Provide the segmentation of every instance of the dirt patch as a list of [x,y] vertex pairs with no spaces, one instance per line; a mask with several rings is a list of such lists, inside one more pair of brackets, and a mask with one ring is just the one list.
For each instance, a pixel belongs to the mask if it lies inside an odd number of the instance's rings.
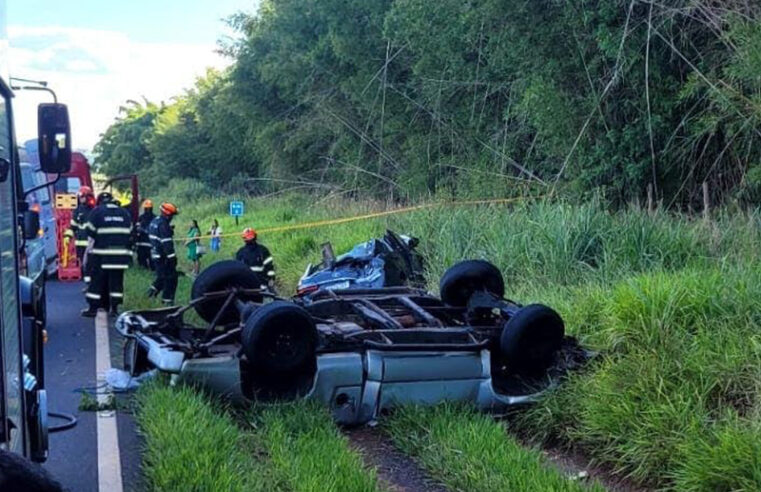
[[361,455],[367,465],[376,469],[379,478],[388,490],[396,492],[446,492],[447,489],[430,478],[417,464],[412,458],[398,450],[393,444],[381,431],[367,427],[361,427],[352,429],[345,429],[344,433],[349,439],[351,447]]

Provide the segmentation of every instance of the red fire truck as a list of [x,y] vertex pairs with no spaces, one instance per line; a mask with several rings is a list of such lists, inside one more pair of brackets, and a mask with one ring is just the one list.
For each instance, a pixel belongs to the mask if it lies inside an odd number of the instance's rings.
[[62,174],[52,187],[55,198],[54,202],[57,232],[58,255],[59,259],[58,276],[60,281],[77,281],[81,279],[81,266],[76,254],[75,242],[64,234],[69,228],[73,213],[77,205],[77,194],[81,186],[94,187],[89,163],[86,157],[78,152],[73,152],[71,160],[71,168],[69,172]]

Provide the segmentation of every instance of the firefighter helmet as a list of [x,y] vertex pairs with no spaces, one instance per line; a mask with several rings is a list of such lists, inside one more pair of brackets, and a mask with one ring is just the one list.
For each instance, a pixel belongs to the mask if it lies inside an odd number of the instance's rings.
[[81,186],[78,193],[78,196],[83,197],[87,196],[91,196],[94,194],[92,188],[88,186]]
[[169,216],[171,216],[175,215],[179,213],[178,208],[173,204],[169,202],[165,202],[161,204],[160,208],[160,212],[164,215]]
[[112,194],[108,192],[102,192],[98,195],[97,200],[97,205],[101,205],[112,202],[114,198]]
[[242,233],[241,236],[245,242],[256,240],[257,236],[257,232],[252,228],[245,228]]
[[143,203],[143,208],[146,209],[151,209],[153,208],[153,204],[152,200],[148,199],[145,199]]

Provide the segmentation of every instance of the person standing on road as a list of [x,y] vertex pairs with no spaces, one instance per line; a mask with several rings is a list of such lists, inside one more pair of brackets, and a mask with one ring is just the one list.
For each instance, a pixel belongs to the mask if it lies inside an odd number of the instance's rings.
[[187,258],[192,264],[192,275],[197,276],[200,272],[200,258],[201,254],[200,247],[200,229],[197,220],[194,219],[190,222],[185,245],[187,249]]
[[92,248],[88,255],[89,269],[92,275],[92,280],[86,294],[89,307],[80,313],[86,317],[95,317],[99,308],[107,308],[113,316],[118,314],[118,305],[123,302],[124,294],[123,290],[124,272],[128,269],[132,259],[132,253],[130,247],[132,227],[129,213],[114,202],[111,193],[103,192],[98,197],[98,206],[89,214],[88,221],[85,226],[88,235],[92,242]]
[[243,262],[254,272],[260,275],[263,283],[261,287],[263,289],[274,290],[275,273],[275,269],[272,256],[267,248],[257,242],[257,232],[252,228],[245,228],[241,236],[246,244],[236,252],[236,260]]
[[220,251],[221,244],[221,240],[222,228],[220,227],[217,219],[214,219],[213,223],[209,231],[209,234],[211,237],[210,243],[211,251],[216,253]]
[[151,200],[147,199],[143,202],[143,213],[139,216],[137,226],[137,240],[136,244],[137,250],[137,258],[139,266],[153,271],[154,267],[151,258],[151,249],[152,247],[149,236],[149,228],[151,223],[156,217],[153,211],[153,204]]
[[88,186],[83,186],[79,189],[78,196],[78,204],[72,215],[69,229],[65,232],[65,236],[74,239],[75,243],[77,257],[81,265],[83,280],[87,283],[91,282],[90,274],[86,267],[85,258],[85,254],[88,244],[88,234],[85,228],[90,213],[95,207],[95,198],[92,189]]
[[149,236],[152,246],[151,255],[155,265],[156,277],[148,292],[150,298],[162,293],[162,302],[166,305],[173,305],[178,281],[177,264],[177,259],[174,246],[173,231],[171,224],[173,217],[178,214],[178,209],[174,204],[166,202],[161,204],[160,211],[161,215],[151,222],[149,230]]

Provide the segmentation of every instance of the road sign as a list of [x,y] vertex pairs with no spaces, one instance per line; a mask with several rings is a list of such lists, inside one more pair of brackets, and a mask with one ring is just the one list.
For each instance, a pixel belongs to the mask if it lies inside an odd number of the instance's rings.
[[243,217],[245,210],[245,206],[243,201],[231,201],[229,205],[229,216],[235,217],[236,225],[238,224],[239,217]]
[[244,202],[240,201],[231,201],[229,205],[229,212],[230,216],[236,217],[240,217],[244,215],[245,209]]

